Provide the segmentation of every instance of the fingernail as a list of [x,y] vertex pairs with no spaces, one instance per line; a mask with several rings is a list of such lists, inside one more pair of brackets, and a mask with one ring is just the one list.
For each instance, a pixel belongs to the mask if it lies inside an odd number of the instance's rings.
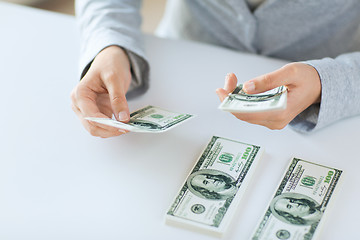
[[123,111],[119,113],[119,120],[122,121],[128,121],[129,119],[127,112]]
[[124,134],[126,133],[127,132],[121,129],[118,130],[118,131],[123,134]]
[[251,92],[255,90],[255,86],[254,82],[250,81],[251,82],[245,82],[243,86],[244,91],[247,92]]

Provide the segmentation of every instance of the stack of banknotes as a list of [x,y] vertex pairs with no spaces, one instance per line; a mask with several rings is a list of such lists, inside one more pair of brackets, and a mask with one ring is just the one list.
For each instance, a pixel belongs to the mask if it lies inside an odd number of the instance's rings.
[[243,91],[243,85],[241,84],[235,88],[233,92],[228,95],[220,105],[219,108],[224,111],[235,112],[249,113],[254,112],[260,112],[285,109],[287,104],[287,89],[285,86],[281,86],[266,92],[257,94],[248,94]]
[[99,118],[89,117],[85,118],[85,119],[102,124],[118,128],[127,130],[132,132],[153,133],[159,133],[167,131],[172,128],[189,119],[193,117],[193,115],[189,114],[178,113],[153,106],[149,105],[130,114],[130,121],[127,123],[120,122],[113,118]]
[[319,229],[323,226],[325,216],[328,214],[329,203],[335,195],[334,192],[339,189],[339,183],[343,171],[338,169],[322,165],[296,158],[293,158],[290,163],[277,189],[265,211],[264,215],[261,219],[252,236],[252,240],[279,239],[301,239],[308,240],[317,239],[320,233]]
[[[263,147],[215,136],[213,136],[186,179],[166,214],[166,223],[198,231],[219,237],[223,236],[227,229],[251,178],[254,173],[263,152]],[[255,240],[290,239],[298,239],[313,240],[318,238],[324,217],[328,214],[329,203],[334,196],[334,192],[339,189],[339,184],[342,174],[342,170],[322,165],[293,157],[281,181],[258,224],[249,238]],[[124,123],[108,118],[87,118],[88,120],[134,132],[153,133],[158,133],[166,131],[193,117],[193,115],[175,112],[152,106],[148,106],[131,113],[129,123]],[[233,112],[255,112],[279,109],[284,109],[286,105],[286,89],[281,87],[262,94],[254,95],[248,95],[242,91],[242,86],[240,85],[220,104],[220,109]]]
[[220,237],[225,233],[228,227],[237,207],[256,168],[263,152],[263,148],[258,146],[215,136],[212,138],[185,181],[174,201],[167,213],[166,222],[173,225],[182,226],[214,235]]

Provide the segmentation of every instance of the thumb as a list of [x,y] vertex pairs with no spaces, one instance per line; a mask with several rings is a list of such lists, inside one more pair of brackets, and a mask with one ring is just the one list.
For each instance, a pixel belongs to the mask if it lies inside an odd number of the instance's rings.
[[124,122],[128,122],[130,118],[129,110],[128,105],[125,94],[125,91],[120,81],[118,79],[116,80],[110,81],[106,84],[105,84],[109,94],[109,98],[113,113],[115,117],[118,121]]
[[217,88],[219,89],[216,89],[216,92],[218,96],[220,101],[223,102],[223,100],[227,97],[229,93],[225,90],[221,88]]
[[221,102],[232,92],[233,92],[236,87],[237,82],[237,78],[235,74],[233,73],[228,73],[225,77],[225,79],[224,88],[220,88],[216,89],[216,92]]
[[246,93],[251,94],[255,94],[265,92],[270,90],[284,85],[289,84],[289,72],[288,74],[286,68],[283,67],[273,72],[268,73],[255,78],[248,81],[243,84],[243,89]]
[[224,89],[227,93],[231,93],[236,87],[237,82],[237,78],[235,74],[233,73],[228,73],[225,78],[225,82],[223,90]]

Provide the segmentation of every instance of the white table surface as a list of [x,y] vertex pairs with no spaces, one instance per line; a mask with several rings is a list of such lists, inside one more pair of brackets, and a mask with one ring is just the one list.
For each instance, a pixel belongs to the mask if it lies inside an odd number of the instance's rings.
[[249,239],[277,187],[286,167],[293,156],[343,169],[346,173],[341,190],[323,228],[321,240],[358,239],[360,186],[358,149],[360,141],[359,117],[344,120],[312,134],[300,134],[288,127],[279,131],[272,131],[263,127],[241,122],[229,114],[216,109],[219,103],[215,89],[222,86],[226,72],[235,72],[242,81],[282,66],[285,62],[190,42],[165,40],[147,36],[146,45],[152,69],[150,90],[145,94],[129,102],[130,109],[134,110],[149,104],[181,112],[196,114],[197,117],[172,130],[162,134],[130,133],[124,136],[107,139],[95,138],[85,131],[70,107],[70,92],[78,81],[78,63],[79,43],[77,29],[73,17],[8,4],[0,3],[0,73],[1,83],[0,106],[1,111],[0,126],[0,240],[34,239],[38,240],[77,239],[214,239],[206,235],[165,225],[164,215],[198,157],[213,135],[264,146],[266,151],[254,177],[240,205],[240,210],[233,220],[227,239]]

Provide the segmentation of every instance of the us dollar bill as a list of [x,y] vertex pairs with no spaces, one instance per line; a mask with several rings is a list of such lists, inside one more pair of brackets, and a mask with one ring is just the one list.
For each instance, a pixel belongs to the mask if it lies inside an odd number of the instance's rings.
[[177,113],[170,111],[157,107],[149,105],[130,114],[130,121],[127,123],[120,122],[115,119],[107,118],[100,118],[88,117],[84,119],[114,127],[134,132],[153,133],[157,133],[164,132],[176,126],[194,116],[190,114]]
[[338,169],[314,163],[297,158],[293,158],[284,176],[263,217],[257,227],[252,237],[253,240],[288,239],[295,240],[312,240],[318,238],[319,234],[319,229],[323,223],[323,219],[328,207],[329,202],[334,196],[335,189],[339,188],[338,184],[343,171]]
[[220,137],[213,136],[211,140],[196,163],[179,192],[166,215],[166,223],[169,224],[196,230],[216,236],[222,236],[226,231],[231,219],[260,158],[264,149],[258,146]]
[[232,93],[229,94],[219,106],[219,110],[220,109],[224,111],[235,112],[257,112],[277,110],[285,109],[287,104],[287,90],[285,86],[281,86],[277,88],[267,91],[263,93],[255,94],[246,94],[243,90],[243,84],[239,84]]

